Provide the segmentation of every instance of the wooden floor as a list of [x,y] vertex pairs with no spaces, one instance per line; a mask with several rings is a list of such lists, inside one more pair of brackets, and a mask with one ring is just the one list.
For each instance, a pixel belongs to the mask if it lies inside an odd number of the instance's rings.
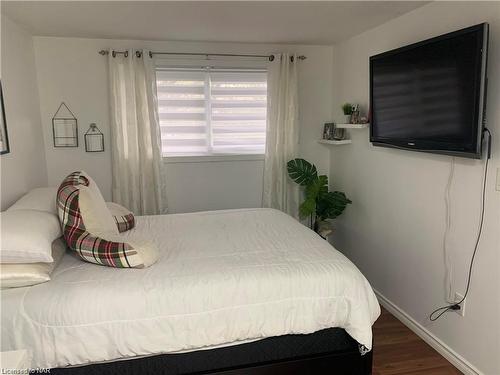
[[373,328],[374,336],[374,358],[373,375],[392,375],[396,374],[413,375],[450,375],[463,374],[431,347],[388,312],[382,308],[382,313]]

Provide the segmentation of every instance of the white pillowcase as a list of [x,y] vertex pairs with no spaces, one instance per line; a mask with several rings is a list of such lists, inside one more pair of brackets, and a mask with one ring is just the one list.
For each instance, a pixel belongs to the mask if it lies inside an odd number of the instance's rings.
[[112,214],[108,210],[106,203],[98,186],[89,174],[84,171],[80,171],[81,175],[88,179],[89,183],[88,187],[83,186],[79,186],[80,191],[79,200],[80,213],[81,213],[87,231],[93,233],[108,233],[119,234],[118,230]]
[[105,201],[101,192],[98,186],[91,176],[86,173],[85,171],[82,171],[80,172],[82,176],[88,179],[89,183],[88,187],[95,195],[95,197],[100,203]]
[[96,190],[86,186],[80,185],[79,187],[79,207],[83,222],[87,231],[93,234],[107,233],[114,234],[118,234],[119,232],[116,223],[101,194]]
[[107,207],[112,215],[113,216],[126,216],[132,213],[131,212],[131,211],[124,207],[116,203],[112,202],[106,202]]
[[37,263],[15,264],[0,264],[0,284],[2,289],[7,288],[22,287],[34,285],[49,281],[51,274],[65,253],[66,245],[62,238],[59,238],[52,242],[52,257],[54,261],[50,263]]
[[17,209],[13,210],[8,210],[0,214],[0,226],[1,230],[0,245],[0,263],[24,263],[53,262],[52,254],[52,242],[62,235],[61,228],[58,217],[56,215],[46,212],[34,210]]
[[25,195],[12,205],[8,210],[14,210],[25,209],[42,211],[51,213],[57,215],[56,199],[57,195],[57,188],[53,187],[46,187],[44,188],[37,188],[32,190]]
[[105,240],[113,242],[124,243],[132,247],[135,252],[135,255],[129,255],[128,260],[131,268],[141,268],[148,267],[155,263],[159,258],[160,253],[156,245],[152,242],[140,237],[124,235],[123,233],[116,235],[111,234],[109,233],[101,233],[99,237]]

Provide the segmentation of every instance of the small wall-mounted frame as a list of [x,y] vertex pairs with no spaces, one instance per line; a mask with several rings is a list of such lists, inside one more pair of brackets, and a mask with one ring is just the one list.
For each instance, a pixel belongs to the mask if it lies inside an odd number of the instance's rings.
[[335,127],[335,123],[325,123],[324,126],[322,139],[328,140],[332,140],[334,136]]
[[85,134],[84,139],[85,137],[85,148],[86,152],[104,152],[104,138],[103,134],[96,125],[95,123],[91,123],[89,128]]
[[59,107],[52,119],[53,133],[53,139],[54,147],[78,147],[78,130],[77,119],[71,111],[63,101]]
[[8,137],[6,120],[5,116],[5,112],[3,96],[2,85],[0,80],[0,112],[1,110],[0,119],[1,122],[0,127],[0,154],[5,154],[10,152]]

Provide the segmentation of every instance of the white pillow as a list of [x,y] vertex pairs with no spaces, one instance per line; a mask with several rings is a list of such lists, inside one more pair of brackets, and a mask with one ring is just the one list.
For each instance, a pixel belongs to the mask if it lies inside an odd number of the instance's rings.
[[104,199],[100,190],[98,186],[92,178],[92,177],[88,175],[85,171],[82,171],[79,173],[89,181],[89,185],[88,188],[91,189],[94,194],[96,194],[97,198],[98,199],[104,201]]
[[131,212],[131,211],[119,204],[112,202],[106,202],[107,207],[112,215],[113,216],[126,216],[132,213]]
[[65,253],[66,247],[64,240],[61,237],[52,242],[52,257],[54,261],[50,263],[36,263],[14,264],[0,264],[0,284],[2,289],[6,288],[23,287],[39,284],[50,280],[50,276],[53,271]]
[[104,240],[120,243],[124,243],[133,249],[134,254],[128,255],[127,261],[130,265],[130,267],[137,268],[141,268],[148,267],[155,263],[159,258],[160,253],[156,245],[150,241],[134,236],[128,235],[128,231],[127,234],[114,235],[107,233],[101,235]]
[[80,211],[86,231],[95,234],[103,233],[118,234],[119,232],[113,216],[109,210],[101,194],[96,192],[96,190],[86,186],[80,185],[79,188],[79,205]]
[[0,215],[0,263],[24,263],[53,262],[52,254],[52,242],[62,235],[60,223],[57,216],[46,212],[34,210],[17,209],[3,212]]
[[25,209],[42,211],[51,213],[57,216],[56,200],[57,192],[57,188],[53,187],[46,187],[44,188],[37,188],[32,190],[26,194],[11,206],[8,210],[14,210]]

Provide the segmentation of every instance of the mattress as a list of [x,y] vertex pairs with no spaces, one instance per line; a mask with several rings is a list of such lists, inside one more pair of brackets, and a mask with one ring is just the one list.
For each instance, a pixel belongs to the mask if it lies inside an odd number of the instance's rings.
[[147,269],[116,269],[83,262],[70,254],[66,254],[49,282],[31,287],[5,290],[1,291],[2,313],[1,320],[2,350],[30,349],[32,353],[32,366],[49,368],[100,362],[149,355],[206,349],[288,334],[306,334],[333,327],[341,327],[359,343],[370,350],[372,342],[371,326],[380,314],[378,302],[368,282],[357,268],[344,256],[316,234],[287,215],[270,208],[137,217],[137,227],[121,236],[148,239],[157,245],[161,254],[157,263]]

